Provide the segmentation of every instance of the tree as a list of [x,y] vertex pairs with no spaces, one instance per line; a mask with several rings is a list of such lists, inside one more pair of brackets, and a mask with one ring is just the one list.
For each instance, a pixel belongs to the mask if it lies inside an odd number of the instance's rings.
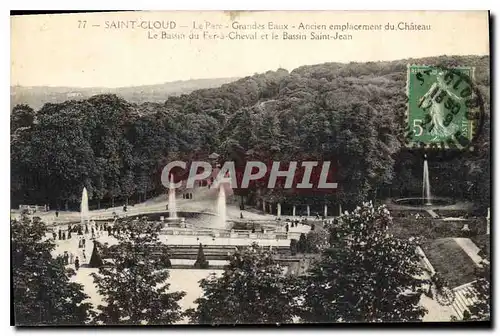
[[123,196],[125,196],[125,204],[128,205],[129,198],[135,191],[136,186],[134,184],[134,177],[133,172],[129,170],[123,176],[121,180],[121,181]]
[[51,239],[46,239],[47,228],[37,216],[32,220],[23,214],[21,220],[11,220],[12,263],[14,308],[15,324],[28,326],[51,325],[81,325],[90,322],[92,304],[83,302],[89,297],[83,292],[83,285],[68,281],[75,274],[74,270],[65,268],[61,258],[55,259],[50,255],[56,246]]
[[200,242],[197,257],[197,258],[194,265],[195,268],[203,269],[207,269],[209,267],[209,263],[206,259],[204,253],[202,244]]
[[171,268],[172,266],[172,264],[170,258],[168,249],[165,248],[162,253],[160,257],[161,265],[165,268]]
[[99,294],[103,296],[106,305],[98,305],[100,312],[95,319],[100,323],[112,325],[117,324],[137,325],[142,324],[170,324],[180,320],[183,316],[178,301],[185,296],[185,292],[168,292],[170,284],[166,282],[169,276],[168,270],[164,269],[160,262],[161,253],[166,247],[158,240],[158,227],[153,223],[143,221],[137,222],[130,221],[120,224],[119,243],[113,249],[111,256],[113,267],[105,268],[100,268],[98,274],[93,273],[94,281],[97,286]]
[[291,239],[290,242],[290,247],[291,255],[294,256],[297,254],[298,250],[298,241],[295,239]]
[[307,233],[306,238],[306,251],[309,253],[318,253],[325,249],[325,248],[329,247],[329,233],[326,229],[318,228]]
[[224,272],[220,277],[211,276],[200,281],[200,285],[203,290],[203,296],[195,301],[197,308],[188,310],[192,323],[206,324],[275,323],[284,323],[291,322],[297,311],[295,298],[297,289],[294,279],[284,274],[284,269],[278,265],[269,251],[254,244],[253,245],[237,251],[230,257],[229,264],[225,267]]
[[301,233],[297,244],[297,252],[300,253],[306,253],[307,251],[307,244],[306,235],[303,233]]
[[24,104],[20,104],[15,106],[12,110],[11,117],[11,130],[14,131],[22,127],[31,127],[34,121],[35,117],[35,111],[29,106]]
[[[73,207],[78,204],[83,182],[92,193],[91,201],[96,203],[136,197],[142,199],[163,192],[159,177],[166,157],[170,163],[173,152],[180,161],[199,151],[216,152],[235,161],[237,173],[247,159],[281,161],[284,165],[292,161],[316,160],[332,161],[332,175],[339,186],[333,196],[317,188],[306,196],[309,205],[336,204],[341,200],[343,208],[352,208],[362,200],[385,197],[412,196],[421,192],[422,155],[403,149],[400,136],[403,132],[407,98],[405,93],[407,60],[390,62],[341,64],[331,63],[300,67],[290,73],[279,70],[244,78],[218,88],[199,90],[180,96],[172,96],[162,103],[131,104],[113,94],[97,95],[85,100],[46,104],[35,112],[27,106],[15,106],[11,115],[12,196],[14,205],[25,203],[33,204],[73,200]],[[476,67],[475,83],[484,98],[485,122],[474,143],[474,151],[460,156],[460,160],[434,162],[433,189],[440,196],[459,195],[472,200],[481,212],[490,206],[490,121],[488,56],[470,57],[443,57],[419,59],[419,63],[444,65],[469,64]],[[279,184],[266,194],[265,201],[302,204],[304,200],[294,195],[287,194]],[[233,191],[248,203],[254,202],[266,178],[251,182],[249,189],[237,188]]]
[[340,217],[338,227],[336,227],[334,245],[323,252],[320,261],[310,270],[310,274],[306,277],[303,318],[307,322],[393,322],[420,321],[426,311],[419,303],[420,295],[405,295],[406,292],[413,292],[413,288],[422,282],[417,277],[422,274],[419,256],[416,251],[417,239],[397,239],[388,233],[388,228],[392,223],[392,219],[384,205],[375,209],[370,202],[356,208],[353,213]]
[[491,271],[490,264],[483,262],[482,267],[479,271],[478,278],[473,284],[473,292],[476,297],[474,304],[468,307],[469,311],[464,311],[464,321],[489,321],[491,317],[490,316],[490,310],[491,294],[490,287]]
[[98,247],[99,243],[96,241],[94,241],[94,245],[91,257],[89,263],[89,267],[96,268],[98,268],[102,266],[103,264],[103,262],[99,253]]

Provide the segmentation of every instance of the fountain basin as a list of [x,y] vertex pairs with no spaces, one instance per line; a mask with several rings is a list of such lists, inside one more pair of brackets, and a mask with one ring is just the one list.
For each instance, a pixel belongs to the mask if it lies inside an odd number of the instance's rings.
[[431,207],[444,206],[451,205],[457,203],[453,199],[447,198],[440,198],[436,197],[428,199],[423,197],[412,197],[410,198],[406,198],[396,199],[392,202],[398,205],[418,207],[424,207],[422,208]]

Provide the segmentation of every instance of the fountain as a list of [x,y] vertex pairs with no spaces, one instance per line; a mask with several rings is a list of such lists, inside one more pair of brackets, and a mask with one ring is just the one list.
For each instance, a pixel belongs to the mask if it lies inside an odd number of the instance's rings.
[[88,221],[89,220],[89,216],[88,197],[88,193],[86,187],[84,187],[82,192],[81,203],[80,212],[81,210],[81,222],[82,224]]
[[226,198],[225,191],[223,185],[220,185],[217,203],[217,212],[219,216],[219,225],[222,229],[226,227]]
[[425,209],[427,212],[430,209],[440,209],[440,208],[452,205],[456,203],[454,199],[442,197],[433,197],[431,194],[429,171],[427,155],[424,155],[423,170],[422,197],[411,197],[396,199],[392,199],[391,203],[392,203],[398,206],[400,210],[403,209],[409,210],[414,209]]
[[177,219],[177,213],[176,198],[175,189],[173,186],[174,181],[173,179],[173,175],[170,175],[169,192],[168,196],[169,216],[170,219]]
[[424,158],[423,173],[423,189],[422,196],[425,205],[432,205],[431,200],[431,193],[430,188],[429,173],[427,157],[425,154]]

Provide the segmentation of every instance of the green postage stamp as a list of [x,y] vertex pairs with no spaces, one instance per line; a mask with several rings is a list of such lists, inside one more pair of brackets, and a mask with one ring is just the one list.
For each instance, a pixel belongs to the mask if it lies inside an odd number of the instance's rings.
[[454,148],[461,149],[468,148],[472,149],[471,144],[475,134],[475,122],[478,118],[479,112],[479,101],[473,86],[474,67],[464,67],[444,68],[436,66],[408,65],[407,88],[408,99],[406,143],[408,147],[441,148]]

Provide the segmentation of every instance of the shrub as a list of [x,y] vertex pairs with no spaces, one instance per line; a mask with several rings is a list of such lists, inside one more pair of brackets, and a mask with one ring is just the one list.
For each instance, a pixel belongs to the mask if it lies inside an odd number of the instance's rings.
[[291,239],[290,244],[291,255],[294,256],[296,255],[298,251],[297,252],[298,248],[298,241],[295,239]]
[[195,262],[194,267],[198,269],[206,269],[209,267],[209,263],[206,259],[204,253],[202,244],[200,242],[199,246],[197,258]]

